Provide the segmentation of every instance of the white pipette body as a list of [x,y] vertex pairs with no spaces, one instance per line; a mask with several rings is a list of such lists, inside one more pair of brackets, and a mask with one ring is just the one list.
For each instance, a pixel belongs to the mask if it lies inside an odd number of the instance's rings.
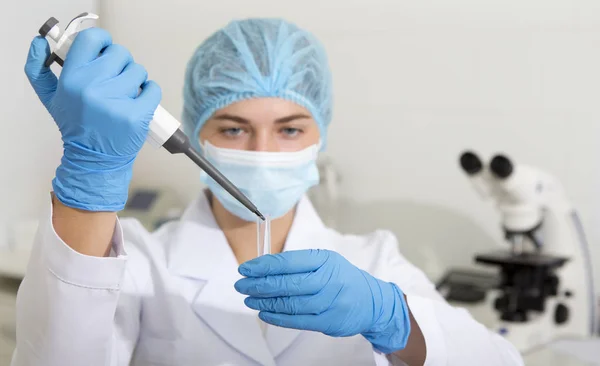
[[[81,30],[82,23],[87,20],[95,20],[99,18],[98,15],[91,13],[82,13],[71,21],[62,33],[59,27],[58,22],[50,27],[45,36],[53,40],[56,44],[53,50],[54,58],[49,61],[57,61],[61,64],[65,60],[76,34]],[[147,142],[156,147],[160,147],[180,128],[180,122],[161,106],[159,105],[154,113],[154,117],[149,126],[149,132],[147,138]]]
[[[231,182],[191,146],[189,139],[180,128],[180,122],[161,106],[159,105],[155,111],[153,118],[149,125],[148,135],[146,141],[157,148],[163,147],[172,154],[178,154],[183,153],[210,176],[222,187],[248,209],[264,221],[264,217],[252,202]],[[54,61],[62,67],[74,39],[81,28],[82,23],[87,20],[95,20],[99,18],[96,14],[86,12],[79,15],[70,21],[66,28],[61,32],[56,19],[52,17],[45,22],[39,30],[39,34],[54,41],[55,45],[52,53],[45,64],[48,68]]]

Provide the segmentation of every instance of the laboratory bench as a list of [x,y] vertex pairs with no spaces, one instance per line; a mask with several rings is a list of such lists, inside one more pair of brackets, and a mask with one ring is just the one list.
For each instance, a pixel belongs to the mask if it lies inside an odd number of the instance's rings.
[[[600,366],[600,338],[595,338],[586,340],[566,339],[557,340],[549,344],[527,353],[523,357],[526,366]],[[489,308],[478,305],[470,306],[463,303],[450,303],[454,306],[463,308],[469,311],[474,318],[481,323],[491,329],[496,320],[497,314]]]

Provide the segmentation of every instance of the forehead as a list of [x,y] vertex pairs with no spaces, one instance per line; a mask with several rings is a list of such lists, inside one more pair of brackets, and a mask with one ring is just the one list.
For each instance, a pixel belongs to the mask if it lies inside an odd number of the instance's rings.
[[214,116],[228,115],[232,115],[252,121],[270,120],[274,120],[296,114],[303,114],[311,117],[310,112],[305,108],[293,102],[278,98],[255,98],[237,102],[227,106],[215,112]]

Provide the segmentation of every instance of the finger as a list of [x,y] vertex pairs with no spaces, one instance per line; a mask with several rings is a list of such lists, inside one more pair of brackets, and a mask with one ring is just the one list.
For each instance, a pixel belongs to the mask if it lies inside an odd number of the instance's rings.
[[86,64],[96,59],[105,48],[112,44],[112,38],[108,32],[100,28],[89,28],[78,33],[70,48],[64,64],[64,68],[76,68]]
[[93,61],[93,64],[99,66],[99,72],[109,78],[113,78],[121,74],[128,65],[133,62],[133,58],[128,49],[121,45],[115,44],[111,44],[105,48],[101,55],[97,59]]
[[328,303],[321,301],[317,301],[313,295],[308,295],[304,296],[279,297],[265,298],[249,297],[244,300],[247,307],[255,310],[281,314],[298,315],[302,314],[309,315],[317,315],[322,313],[329,308]]
[[160,103],[162,96],[162,92],[160,86],[155,82],[150,80],[145,82],[141,87],[141,91],[136,100],[138,103],[139,108],[151,110],[152,114],[153,114]]
[[274,255],[264,255],[244,263],[239,268],[239,273],[248,277],[260,277],[272,275],[299,273],[314,271],[321,267],[326,262],[329,257],[331,252],[324,250],[310,250],[289,251]]
[[44,64],[50,53],[50,49],[47,41],[43,37],[39,36],[34,38],[31,43],[27,59],[24,70],[29,81],[42,103],[46,106],[54,96],[57,86],[57,78],[48,66],[47,68]]
[[258,297],[272,297],[285,296],[312,295],[318,293],[323,287],[326,282],[321,280],[322,275],[312,272],[287,275],[278,275],[255,278],[244,278],[236,282],[234,286],[237,291],[243,294]]
[[260,311],[259,314],[259,318],[265,322],[274,325],[281,327],[303,330],[320,331],[328,325],[321,320],[320,315],[298,315],[280,314]]
[[141,86],[147,81],[148,73],[144,67],[136,63],[133,62],[128,64],[120,75],[110,81],[110,87],[123,92],[131,98],[136,98],[140,92]]

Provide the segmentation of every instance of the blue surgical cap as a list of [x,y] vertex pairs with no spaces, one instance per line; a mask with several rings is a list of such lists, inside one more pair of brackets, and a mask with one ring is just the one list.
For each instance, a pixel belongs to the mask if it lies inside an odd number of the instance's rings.
[[184,130],[198,149],[198,133],[206,121],[218,110],[238,101],[252,98],[277,97],[294,102],[308,110],[318,125],[322,143],[325,144],[327,127],[331,121],[332,109],[332,86],[330,70],[324,48],[313,35],[283,20],[273,19],[249,19],[232,22],[212,35],[198,47],[187,65],[184,86],[184,105],[183,118]]

